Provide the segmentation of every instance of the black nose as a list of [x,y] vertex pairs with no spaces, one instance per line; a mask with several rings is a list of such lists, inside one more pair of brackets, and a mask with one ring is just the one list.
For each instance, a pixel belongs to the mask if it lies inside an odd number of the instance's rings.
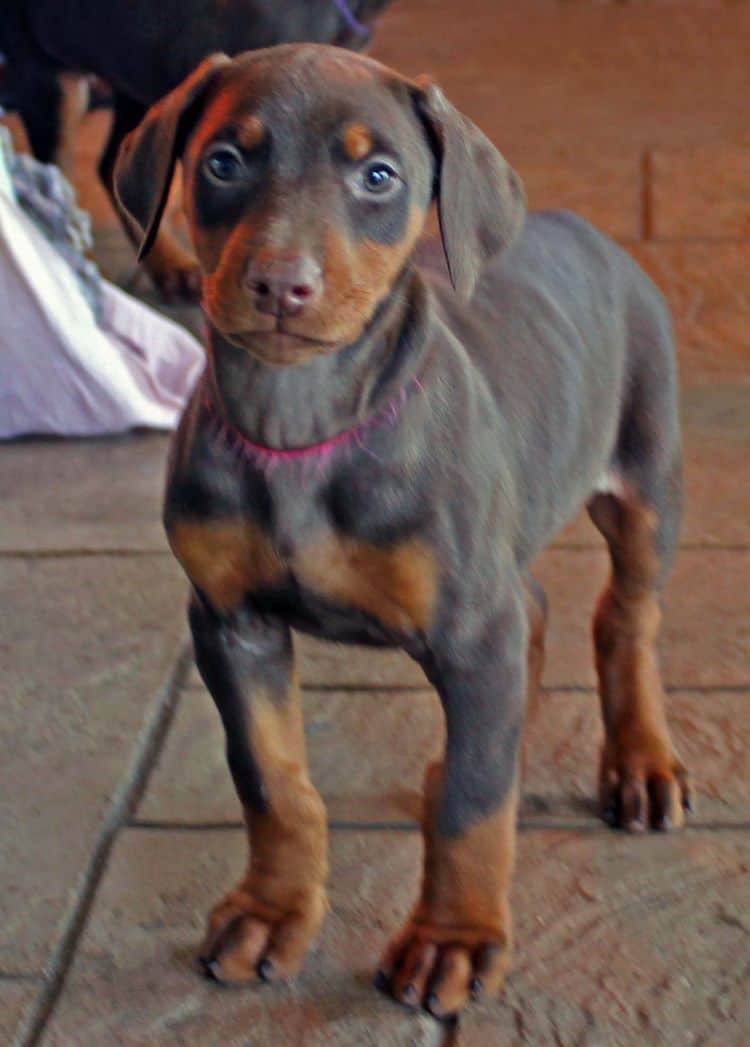
[[319,298],[322,290],[322,269],[310,256],[297,255],[293,256],[252,259],[248,265],[246,281],[255,296],[255,304],[258,311],[274,315],[294,315],[311,305]]

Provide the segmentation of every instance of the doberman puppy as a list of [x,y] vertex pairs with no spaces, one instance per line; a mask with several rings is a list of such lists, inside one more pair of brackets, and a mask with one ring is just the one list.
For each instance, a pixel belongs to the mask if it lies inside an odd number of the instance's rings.
[[[308,776],[291,628],[338,641],[400,646],[420,663],[442,700],[448,735],[443,759],[428,769],[424,815],[425,861],[421,894],[410,918],[385,953],[378,979],[397,999],[442,1017],[457,1012],[473,994],[498,992],[508,962],[511,934],[508,894],[514,858],[519,749],[527,690],[539,682],[545,599],[529,573],[531,559],[584,503],[610,546],[613,574],[595,615],[594,635],[606,736],[600,770],[601,809],[607,821],[633,831],[681,826],[688,801],[686,777],[667,730],[656,650],[662,583],[676,543],[680,510],[680,450],[676,373],[670,319],[660,295],[628,255],[569,212],[526,214],[522,183],[491,143],[429,83],[410,81],[362,56],[312,45],[279,47],[238,57],[213,56],[152,110],[125,142],[115,176],[121,202],[142,229],[144,253],[153,241],[176,160],[183,161],[188,218],[204,277],[204,304],[210,325],[208,369],[188,408],[174,443],[164,511],[170,544],[193,585],[190,615],[198,666],[224,721],[229,765],[244,809],[251,846],[247,874],[211,914],[202,962],[213,977],[231,983],[285,976],[298,967],[324,916],[327,863],[325,809]],[[452,284],[430,279],[414,265],[413,252],[434,199]]]
[[[65,0],[2,0],[0,7],[0,49],[7,57],[9,86],[14,106],[19,109],[35,156],[41,161],[59,163],[70,177],[73,139],[79,122],[86,110],[87,96],[80,83],[66,85],[60,73],[96,73],[111,84],[114,92],[114,119],[98,171],[107,190],[112,196],[112,170],[123,137],[139,123],[148,107],[182,81],[206,55],[218,50],[232,54],[277,44],[305,41],[327,43],[359,50],[370,42],[373,21],[391,0]],[[163,229],[147,264],[153,279],[168,298],[198,294],[201,276],[194,259]]]

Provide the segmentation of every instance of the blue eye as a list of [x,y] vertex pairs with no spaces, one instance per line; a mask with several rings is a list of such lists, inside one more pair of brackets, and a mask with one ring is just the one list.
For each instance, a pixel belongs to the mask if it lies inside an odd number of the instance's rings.
[[362,174],[362,180],[364,188],[371,193],[381,193],[391,187],[399,177],[392,167],[383,161],[375,161],[367,166]]
[[213,178],[221,182],[229,182],[237,180],[241,176],[244,165],[243,159],[238,150],[229,146],[219,146],[208,154],[204,162],[207,170]]

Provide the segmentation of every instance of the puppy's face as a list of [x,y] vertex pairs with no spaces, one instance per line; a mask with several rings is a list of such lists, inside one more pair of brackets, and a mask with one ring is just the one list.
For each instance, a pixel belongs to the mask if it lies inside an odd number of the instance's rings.
[[392,289],[416,244],[434,194],[448,269],[457,295],[468,300],[486,262],[516,239],[525,218],[525,199],[520,179],[482,132],[450,104],[436,85],[409,81],[371,60],[335,48],[313,45],[287,45],[232,58],[220,54],[209,56],[179,85],[152,108],[121,145],[114,174],[117,197],[145,257],[155,240],[178,157],[184,162],[186,204],[194,242],[204,273],[204,303],[212,323],[227,338],[271,365],[288,365],[350,345],[361,336]]
[[288,47],[240,58],[221,69],[183,152],[186,209],[198,258],[204,273],[204,306],[213,325],[228,339],[271,365],[287,365],[349,345],[362,335],[414,249],[431,203],[435,160],[406,83],[365,58],[328,48]]

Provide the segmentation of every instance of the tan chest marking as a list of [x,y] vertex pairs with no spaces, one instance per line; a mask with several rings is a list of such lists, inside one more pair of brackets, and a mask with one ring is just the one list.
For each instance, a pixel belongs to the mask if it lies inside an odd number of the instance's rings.
[[173,551],[193,584],[204,593],[218,610],[228,612],[237,608],[251,590],[278,585],[286,571],[285,564],[259,527],[249,520],[188,521],[182,520],[174,523],[168,530],[168,537]]
[[170,527],[169,538],[172,548],[192,582],[222,611],[232,611],[251,591],[278,586],[290,572],[302,586],[339,605],[356,609],[371,616],[388,628],[407,633],[428,628],[433,614],[438,588],[438,572],[433,553],[425,544],[414,538],[384,550],[353,538],[331,536],[313,541],[286,560],[282,558],[265,534],[253,522],[228,520],[207,522],[178,521]]
[[294,564],[295,572],[302,583],[337,603],[353,607],[372,616],[386,626],[405,633],[428,629],[437,595],[438,577],[433,553],[417,538],[383,549],[352,538],[336,537],[313,543],[301,551]]

